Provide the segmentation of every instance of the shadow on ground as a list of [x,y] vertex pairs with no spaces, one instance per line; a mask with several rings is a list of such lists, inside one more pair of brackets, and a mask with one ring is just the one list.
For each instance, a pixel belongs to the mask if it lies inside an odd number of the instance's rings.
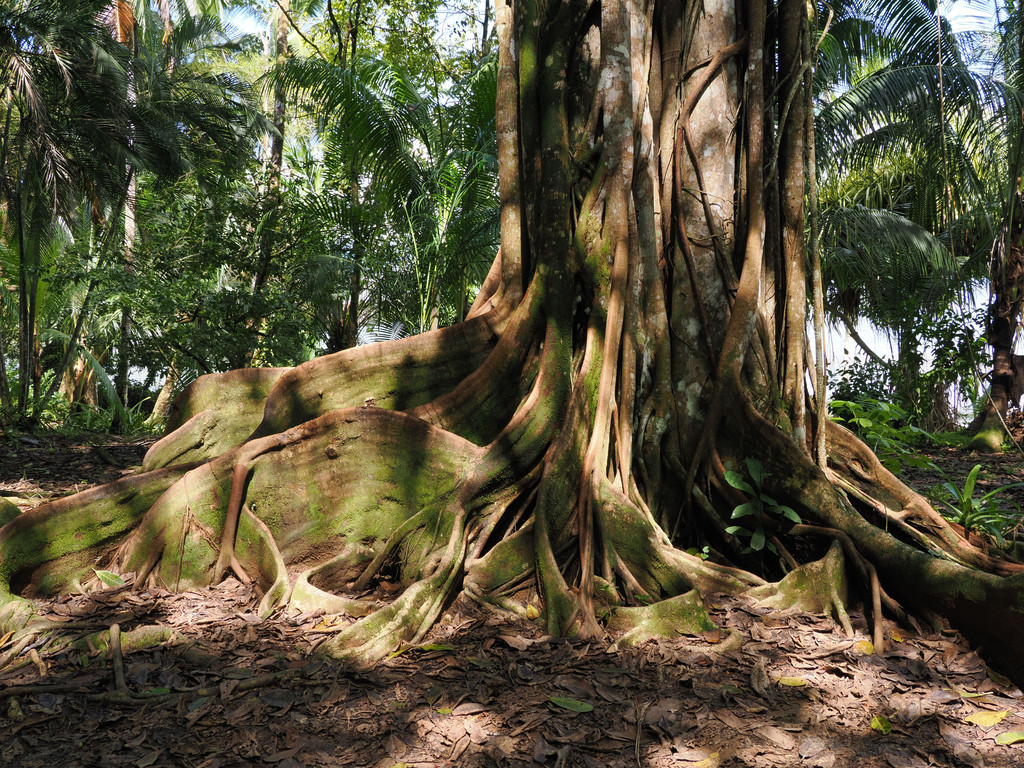
[[[607,643],[545,638],[538,623],[512,621],[459,601],[426,642],[362,673],[316,656],[315,647],[340,627],[338,620],[316,615],[256,617],[258,594],[231,579],[203,593],[133,593],[127,585],[46,603],[46,616],[63,623],[62,638],[79,639],[117,623],[126,632],[142,624],[171,626],[183,639],[176,644],[123,655],[127,694],[117,692],[110,650],[56,649],[43,638],[0,671],[0,764],[14,768],[65,766],[281,766],[607,766],[611,768],[679,766],[1009,766],[1021,764],[1024,746],[996,744],[997,735],[1024,729],[1022,693],[995,674],[954,633],[920,634],[887,624],[893,646],[883,658],[871,654],[862,617],[854,615],[858,636],[847,639],[829,618],[771,612],[733,599],[715,598],[714,618],[723,631],[610,652]],[[743,637],[741,648],[720,655],[710,651],[732,629]]]

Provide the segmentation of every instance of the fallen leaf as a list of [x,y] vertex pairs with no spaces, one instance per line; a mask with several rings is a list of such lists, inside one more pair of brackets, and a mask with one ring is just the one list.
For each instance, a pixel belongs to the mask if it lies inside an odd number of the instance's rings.
[[785,750],[790,751],[794,749],[796,745],[794,738],[779,728],[774,726],[769,725],[756,729],[756,733],[769,740],[779,747]]
[[807,685],[807,681],[802,678],[789,676],[786,676],[779,678],[778,683],[780,685],[791,687],[802,687]]
[[[1008,678],[990,669],[989,669],[987,673],[989,679],[993,682],[1002,687],[1007,688],[1011,687],[1012,683]],[[1,641],[0,645],[2,645]]]
[[926,696],[926,700],[939,704],[949,703],[949,702],[959,700],[959,696],[954,691],[943,689],[945,690],[933,690]]
[[705,760],[712,756],[713,753],[708,749],[702,748],[694,748],[678,747],[673,755],[676,760],[688,762],[697,762]]
[[822,738],[816,737],[807,737],[800,741],[798,748],[798,753],[802,759],[806,759],[811,758],[824,753],[827,748],[827,744]]
[[887,761],[892,768],[928,768],[928,764],[918,756],[904,752],[898,752],[896,753],[887,753],[885,756]]
[[317,632],[329,632],[346,627],[351,623],[345,617],[338,615],[326,616],[314,627],[312,631]]
[[730,727],[738,731],[746,730],[750,724],[738,717],[727,709],[719,709],[712,712],[717,718]]
[[262,758],[264,762],[272,763],[277,762],[281,762],[297,754],[301,748],[297,747],[295,748],[288,749],[269,755],[265,756]]
[[766,663],[763,658],[759,658],[752,670],[751,675],[751,685],[755,692],[763,697],[767,696],[770,681],[767,672]]
[[681,707],[681,701],[676,698],[664,698],[659,701],[648,708],[644,715],[644,722],[647,724],[656,724],[663,721],[668,722],[674,721],[677,713]]
[[718,768],[721,764],[722,761],[719,752],[713,753],[707,758],[693,764],[695,768]]
[[464,702],[456,707],[453,711],[453,714],[457,716],[463,716],[480,713],[486,711],[486,707],[476,702]]
[[565,697],[549,696],[549,700],[555,705],[571,711],[580,713],[589,712],[594,709],[593,705],[588,703]]
[[283,708],[291,705],[296,701],[296,696],[292,692],[282,689],[272,689],[261,692],[258,698],[265,705],[276,708]]
[[1005,732],[998,735],[995,740],[997,744],[1006,745],[1015,744],[1024,741],[1024,732],[1014,731]]
[[874,655],[874,646],[872,642],[868,640],[862,640],[854,643],[854,650],[863,655]]
[[117,587],[125,585],[125,580],[117,574],[110,571],[94,569],[95,574],[100,580],[102,582],[108,586]]
[[515,650],[524,651],[533,643],[525,638],[519,636],[502,634],[498,637]]
[[870,727],[874,730],[879,732],[887,736],[892,730],[892,724],[885,716],[879,715],[874,715],[871,720]]
[[440,699],[443,694],[443,689],[440,685],[436,684],[428,688],[424,693],[424,697],[429,705],[434,705]]
[[993,727],[1007,717],[1011,713],[1007,710],[999,711],[979,711],[967,717],[966,721],[986,729]]

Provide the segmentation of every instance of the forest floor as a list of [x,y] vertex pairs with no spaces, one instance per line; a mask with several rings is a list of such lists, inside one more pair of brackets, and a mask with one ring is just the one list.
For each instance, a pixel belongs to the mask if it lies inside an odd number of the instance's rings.
[[[80,638],[118,623],[124,632],[154,623],[176,629],[179,643],[120,655],[79,645],[76,650],[52,650],[41,642],[0,667],[0,767],[21,768],[64,766],[187,766],[196,768],[330,766],[575,766],[621,768],[752,766],[862,767],[1011,766],[1024,764],[1024,744],[999,744],[1024,737],[1024,698],[1019,690],[987,665],[957,632],[885,623],[889,649],[874,656],[863,612],[851,607],[856,636],[847,638],[830,617],[765,610],[743,599],[709,596],[709,606],[720,631],[615,650],[608,644],[545,637],[539,622],[513,621],[458,600],[425,642],[361,673],[311,653],[338,625],[329,616],[303,615],[255,616],[258,594],[232,579],[202,592],[133,591],[130,584],[41,603],[41,613],[64,623],[66,636]],[[147,442],[127,443],[97,434],[92,440],[55,436],[0,439],[0,494],[24,508],[122,475],[140,462]],[[941,448],[928,453],[947,475],[961,477],[982,462],[982,483],[995,486],[1024,480],[1024,458],[1018,453],[988,459]],[[712,646],[732,630],[744,640],[738,650],[712,654]],[[942,480],[916,468],[913,480],[922,491]],[[123,657],[124,682],[119,689],[113,663]],[[9,649],[10,638],[0,638],[0,661]]]

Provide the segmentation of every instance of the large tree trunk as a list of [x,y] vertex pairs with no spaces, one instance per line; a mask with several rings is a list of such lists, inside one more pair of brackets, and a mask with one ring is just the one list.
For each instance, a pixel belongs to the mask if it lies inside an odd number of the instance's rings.
[[[615,633],[624,642],[710,627],[698,594],[746,592],[772,604],[844,612],[839,547],[872,600],[878,650],[884,649],[880,610],[902,611],[877,580],[897,598],[985,626],[1021,621],[1021,566],[973,545],[895,478],[848,432],[829,424],[827,468],[812,461],[808,441],[816,426],[806,405],[803,244],[792,228],[802,225],[804,94],[803,0],[780,1],[778,39],[766,34],[764,3],[616,0],[512,1],[494,9],[500,49],[497,115],[502,233],[500,255],[464,323],[408,339],[351,349],[261,379],[246,371],[207,380],[180,403],[184,423],[146,459],[147,474],[34,511],[0,531],[0,584],[10,591],[0,628],[25,625],[32,608],[21,598],[63,587],[105,547],[110,569],[138,573],[137,583],[183,589],[215,582],[231,571],[262,586],[266,611],[284,603],[349,617],[322,650],[368,663],[423,637],[456,593],[514,612],[538,597],[549,633]],[[786,544],[801,536],[800,552],[830,553],[817,570],[805,568],[776,585],[765,583],[796,564]],[[245,413],[214,423],[219,385]],[[705,560],[684,550],[707,544],[722,556]],[[769,496],[799,512],[799,525],[767,500]],[[741,522],[746,532],[729,528],[732,511],[743,503]],[[1013,651],[1019,633],[993,647]],[[34,547],[43,530],[54,545]]]

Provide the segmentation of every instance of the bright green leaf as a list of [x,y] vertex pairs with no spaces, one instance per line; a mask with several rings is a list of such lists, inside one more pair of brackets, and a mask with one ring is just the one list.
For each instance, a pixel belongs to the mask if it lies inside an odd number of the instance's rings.
[[891,733],[893,727],[890,721],[883,715],[874,715],[871,720],[871,724],[870,725],[872,729],[881,733],[884,735]]
[[725,473],[725,478],[728,483],[735,488],[742,490],[750,494],[755,494],[754,490],[746,480],[738,473],[728,469]]
[[117,574],[110,571],[93,569],[96,575],[106,586],[117,587],[124,586],[126,582]]
[[763,549],[765,544],[765,534],[763,530],[757,530],[752,533],[750,545],[752,550],[759,551]]
[[1014,731],[1009,732],[1005,732],[998,735],[995,740],[997,744],[1004,745],[1016,744],[1024,741],[1024,732]]
[[747,502],[737,506],[733,511],[731,518],[736,519],[757,514],[759,510],[758,505],[754,502]]
[[550,696],[549,699],[555,705],[571,711],[582,713],[591,711],[595,708],[591,704],[566,697]]

